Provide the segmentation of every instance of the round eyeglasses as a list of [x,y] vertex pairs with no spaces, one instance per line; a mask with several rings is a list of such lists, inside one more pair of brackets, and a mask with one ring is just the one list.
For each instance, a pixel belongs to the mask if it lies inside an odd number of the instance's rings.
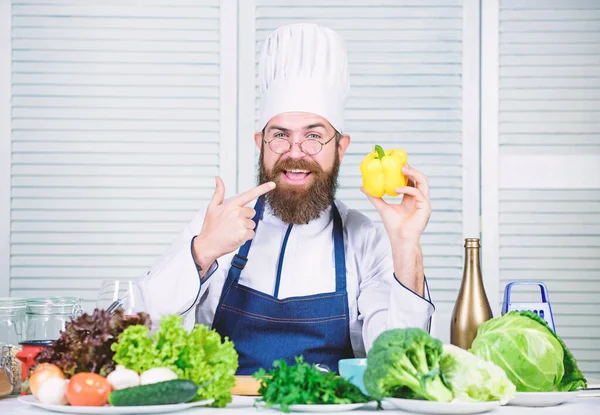
[[291,150],[293,145],[298,145],[301,151],[308,155],[315,155],[319,153],[326,144],[327,144],[337,136],[337,133],[325,142],[322,142],[316,139],[305,139],[298,143],[292,143],[289,139],[285,138],[277,137],[269,141],[263,140],[263,142],[269,145],[270,149],[274,152],[278,154],[282,154],[286,153]]

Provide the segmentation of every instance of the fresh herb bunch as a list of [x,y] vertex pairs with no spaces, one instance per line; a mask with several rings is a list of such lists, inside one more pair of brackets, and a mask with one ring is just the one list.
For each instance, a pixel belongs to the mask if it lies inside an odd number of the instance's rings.
[[102,309],[95,309],[92,314],[85,313],[67,323],[59,338],[50,346],[43,349],[36,357],[36,363],[52,363],[58,366],[68,378],[80,372],[91,372],[106,376],[116,368],[113,359],[114,353],[110,346],[117,341],[119,336],[127,327],[137,325],[150,326],[150,318],[148,314],[142,312],[131,316],[125,316],[122,309],[118,309],[114,314]]
[[302,355],[295,357],[296,366],[291,366],[281,359],[274,362],[273,368],[267,373],[263,367],[252,375],[256,379],[262,381],[258,392],[263,397],[259,400],[266,403],[266,408],[277,404],[283,412],[290,412],[289,405],[302,404],[340,404],[365,403],[369,401],[368,397],[361,392],[359,388],[332,372],[323,373],[313,366],[305,362]]

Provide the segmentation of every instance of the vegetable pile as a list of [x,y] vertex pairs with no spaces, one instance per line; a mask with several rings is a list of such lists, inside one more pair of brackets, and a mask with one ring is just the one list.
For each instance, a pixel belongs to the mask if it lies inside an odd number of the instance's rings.
[[263,397],[259,400],[264,402],[267,408],[277,404],[283,412],[290,412],[289,406],[297,404],[338,404],[367,403],[370,399],[362,393],[359,388],[346,380],[337,376],[332,372],[323,373],[314,366],[305,362],[302,356],[296,356],[294,365],[289,365],[283,360],[274,361],[272,369],[267,373],[263,367],[252,375],[262,382],[258,392]]
[[548,326],[547,322],[534,313],[527,311],[516,312],[512,311],[500,317],[489,320],[480,326],[477,335],[472,344],[470,351],[474,354],[501,367],[519,392],[573,391],[587,387],[587,381],[580,370],[574,357],[560,337]]
[[445,345],[439,340],[434,338],[425,331],[417,328],[387,330],[377,338],[367,356],[367,368],[364,375],[365,388],[373,398],[380,400],[386,397],[429,400],[443,402],[466,402],[499,400],[504,403],[514,396],[515,388],[501,369],[468,352],[451,345]]
[[113,406],[134,406],[175,404],[188,402],[197,396],[198,387],[194,382],[173,377],[174,373],[168,369],[152,369],[139,375],[135,372],[119,366],[107,377],[91,372],[79,372],[68,379],[58,366],[48,363],[43,363],[36,366],[30,378],[31,392],[41,403],[54,405],[89,406],[104,406],[109,403]]
[[532,311],[510,312],[489,320],[480,326],[469,351],[444,343],[418,328],[394,329],[383,332],[375,341],[367,356],[367,367],[363,378],[366,389],[370,396],[378,400],[388,397],[429,400],[443,402],[468,402],[499,401],[504,404],[514,397],[517,392],[542,392],[578,390],[587,387],[587,381],[578,367],[575,359],[560,337],[555,334],[544,320]]
[[163,368],[170,369],[177,378],[190,380],[199,386],[195,400],[216,399],[212,406],[223,407],[232,400],[230,391],[235,385],[235,376],[238,366],[238,355],[232,342],[226,338],[222,341],[221,337],[217,332],[199,324],[190,332],[181,326],[182,317],[178,315],[169,315],[162,318],[157,332],[152,335],[147,327],[141,325],[128,327],[119,337],[118,341],[112,345],[112,349],[115,353],[113,358],[116,363],[136,372],[140,373],[157,368]]
[[125,316],[120,308],[113,314],[101,309],[97,309],[91,314],[86,313],[68,322],[58,338],[51,347],[44,348],[36,358],[36,363],[50,363],[56,365],[64,374],[67,379],[79,372],[87,372],[96,373],[102,376],[107,376],[115,367],[111,345],[116,341],[118,337],[127,327],[135,325],[150,326],[149,316],[145,313]]
[[238,357],[232,342],[226,339],[223,343],[219,334],[198,324],[191,333],[181,326],[182,318],[178,315],[165,316],[156,333],[150,336],[150,319],[146,313],[124,316],[122,310],[117,310],[114,314],[97,309],[91,314],[85,314],[69,322],[57,341],[40,352],[27,382],[33,395],[43,404],[82,406],[130,406],[163,405],[213,399],[213,406],[224,406],[232,400],[230,390],[235,384],[234,375],[238,366]]

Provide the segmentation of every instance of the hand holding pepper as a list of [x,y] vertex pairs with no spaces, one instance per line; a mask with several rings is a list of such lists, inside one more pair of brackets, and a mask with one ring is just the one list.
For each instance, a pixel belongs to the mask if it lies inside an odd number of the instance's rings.
[[[387,233],[392,241],[399,240],[405,241],[418,242],[428,222],[431,212],[431,208],[429,200],[429,186],[427,177],[422,173],[408,165],[406,153],[402,150],[388,150],[384,152],[379,145],[374,152],[367,155],[361,163],[361,170],[363,177],[363,191],[377,210],[381,217]],[[386,194],[392,196],[404,195],[400,204],[389,204],[380,198]],[[412,179],[413,184],[409,186],[408,179]]]
[[[380,216],[391,243],[395,276],[401,283],[421,296],[424,296],[424,274],[420,244],[420,238],[425,229],[431,214],[428,178],[422,173],[406,164],[398,167],[398,161],[391,160],[385,161],[389,154],[395,154],[388,151],[383,158],[379,154],[381,166],[371,165],[369,169],[363,169],[363,182],[365,186],[361,189],[366,195],[377,210]],[[380,197],[384,195],[383,186],[386,194],[393,196],[403,194],[402,202],[398,204],[389,204]],[[376,175],[368,176],[371,169],[375,171]],[[373,160],[372,156],[367,156],[366,160]],[[404,155],[405,164],[407,159]]]

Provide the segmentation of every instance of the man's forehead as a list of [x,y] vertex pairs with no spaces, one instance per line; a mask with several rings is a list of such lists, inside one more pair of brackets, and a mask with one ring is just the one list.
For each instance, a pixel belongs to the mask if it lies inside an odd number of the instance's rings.
[[268,131],[277,129],[278,130],[321,129],[326,130],[330,127],[330,123],[324,118],[315,114],[295,112],[296,113],[288,113],[280,114],[272,118],[267,125],[266,130]]

